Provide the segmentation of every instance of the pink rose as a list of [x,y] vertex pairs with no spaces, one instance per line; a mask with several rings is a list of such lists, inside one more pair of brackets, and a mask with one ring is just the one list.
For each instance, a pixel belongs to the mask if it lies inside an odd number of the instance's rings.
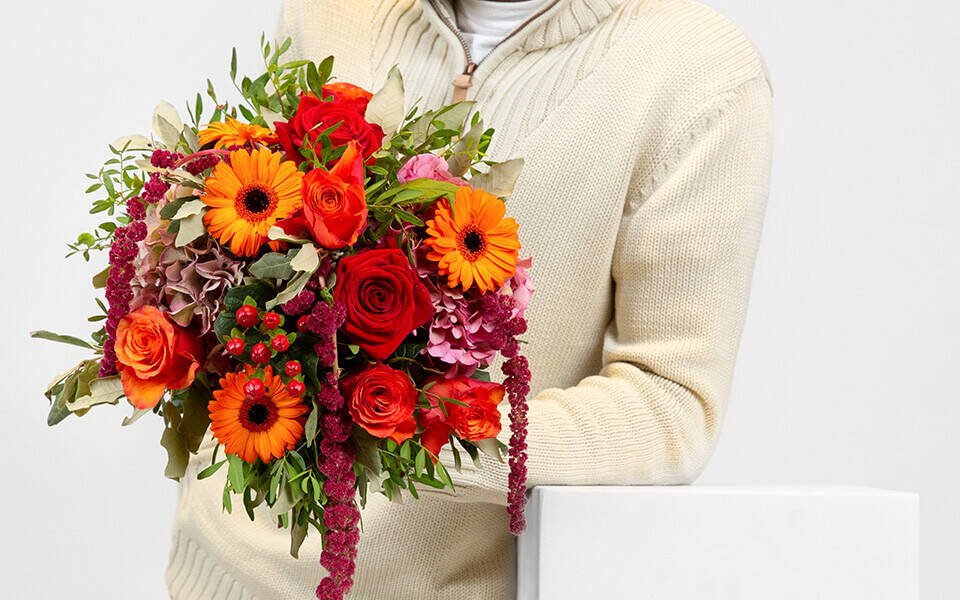
[[398,181],[402,184],[415,179],[424,178],[461,185],[469,185],[465,180],[454,176],[449,171],[446,161],[442,158],[431,153],[425,153],[413,157],[401,167],[397,174]]

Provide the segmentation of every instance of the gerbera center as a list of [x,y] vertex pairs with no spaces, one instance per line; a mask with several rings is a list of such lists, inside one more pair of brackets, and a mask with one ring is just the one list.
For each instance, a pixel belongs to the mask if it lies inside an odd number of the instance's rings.
[[276,194],[270,189],[264,186],[255,184],[245,186],[237,192],[235,207],[239,217],[249,222],[259,222],[269,217],[273,212],[278,202]]
[[483,232],[475,228],[469,228],[464,230],[461,234],[459,242],[460,250],[464,257],[472,261],[477,259],[483,252],[486,246],[486,240]]
[[268,430],[276,421],[278,417],[277,408],[267,397],[256,400],[247,399],[243,404],[239,412],[239,419],[242,426],[249,431],[256,432]]

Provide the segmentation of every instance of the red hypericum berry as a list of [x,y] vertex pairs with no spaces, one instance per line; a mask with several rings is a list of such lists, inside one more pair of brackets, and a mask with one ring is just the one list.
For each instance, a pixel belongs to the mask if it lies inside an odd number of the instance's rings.
[[287,383],[287,389],[290,395],[294,397],[299,397],[303,395],[305,391],[305,387],[304,383],[298,380],[294,379]]
[[228,341],[226,345],[226,349],[228,353],[235,356],[239,356],[244,351],[245,343],[243,339],[238,337],[234,337]]
[[272,330],[276,329],[281,326],[282,318],[278,313],[272,312],[266,312],[263,318],[264,325],[268,330]]
[[242,305],[236,312],[235,317],[237,322],[241,327],[248,328],[256,325],[259,319],[258,312],[256,308],[250,305]]
[[265,364],[271,359],[271,352],[265,343],[257,343],[252,347],[250,355],[254,363],[261,364]]
[[299,330],[303,331],[309,315],[304,315],[300,317],[299,318],[296,323],[298,330]]
[[299,375],[301,371],[301,364],[297,361],[288,361],[285,366],[285,371],[288,376],[293,377]]
[[263,397],[265,393],[265,386],[263,381],[258,378],[251,378],[244,386],[244,392],[246,397],[252,400],[257,400]]
[[286,335],[278,335],[273,337],[271,341],[271,347],[275,350],[279,352],[284,352],[290,347],[290,343]]

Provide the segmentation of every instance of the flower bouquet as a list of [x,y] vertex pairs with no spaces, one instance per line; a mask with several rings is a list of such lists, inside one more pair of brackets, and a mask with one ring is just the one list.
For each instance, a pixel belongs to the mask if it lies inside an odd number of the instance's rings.
[[[293,557],[311,526],[323,536],[322,564],[329,574],[317,587],[318,598],[342,598],[351,588],[359,534],[359,512],[371,490],[397,500],[405,490],[415,499],[424,488],[455,488],[447,467],[437,457],[449,442],[455,469],[460,469],[462,451],[477,463],[480,451],[510,462],[508,509],[514,534],[523,530],[525,430],[529,370],[517,337],[526,330],[524,314],[533,290],[528,274],[530,259],[519,259],[518,224],[505,215],[505,203],[523,164],[519,159],[496,163],[484,156],[494,130],[485,128],[469,101],[405,114],[403,80],[395,67],[377,94],[331,79],[334,59],[281,61],[291,41],[272,45],[261,40],[265,73],[237,81],[235,49],[229,71],[242,99],[236,105],[220,98],[208,82],[208,113],[201,93],[186,108],[192,124],[185,124],[172,106],[161,102],[153,117],[154,137],[130,136],[111,144],[111,154],[86,191],[97,196],[90,211],[108,218],[92,232],[80,234],[69,250],[89,260],[95,250],[109,250],[109,266],[93,278],[93,287],[104,292],[91,341],[37,330],[32,336],[87,347],[96,355],[58,376],[47,389],[50,425],[124,398],[134,407],[124,426],[151,412],[164,420],[161,442],[168,454],[165,476],[178,480],[209,429],[217,444],[199,479],[228,469],[221,502],[228,513],[239,503],[252,520],[258,507],[290,532]],[[500,404],[507,399],[512,433],[509,447],[500,442]],[[491,382],[487,368],[502,354],[503,384]]]

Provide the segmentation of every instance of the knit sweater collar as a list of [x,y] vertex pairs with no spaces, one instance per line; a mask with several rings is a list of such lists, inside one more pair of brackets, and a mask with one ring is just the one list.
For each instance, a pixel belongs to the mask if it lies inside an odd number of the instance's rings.
[[[523,26],[505,39],[490,55],[498,54],[502,56],[518,49],[527,52],[550,48],[569,41],[590,30],[612,13],[624,0],[551,0]],[[457,36],[452,0],[420,0],[424,11],[435,28],[444,36],[459,44],[460,40]]]

